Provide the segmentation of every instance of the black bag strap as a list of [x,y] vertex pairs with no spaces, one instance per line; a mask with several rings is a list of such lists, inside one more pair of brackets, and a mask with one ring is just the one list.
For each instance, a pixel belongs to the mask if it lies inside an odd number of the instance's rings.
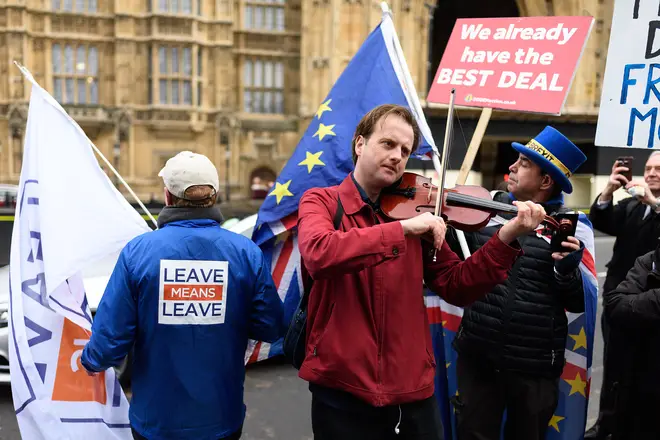
[[335,230],[338,230],[341,224],[341,221],[344,213],[344,209],[340,199],[338,196],[337,203],[338,201],[337,208],[333,221],[333,225]]
[[[333,219],[333,225],[335,230],[340,229],[341,221],[344,213],[344,209],[339,196],[337,199],[337,209]],[[306,310],[307,305],[310,292],[313,284],[313,280],[309,274],[307,274],[308,282],[308,286],[304,290],[303,296],[301,300],[299,308],[302,310]]]

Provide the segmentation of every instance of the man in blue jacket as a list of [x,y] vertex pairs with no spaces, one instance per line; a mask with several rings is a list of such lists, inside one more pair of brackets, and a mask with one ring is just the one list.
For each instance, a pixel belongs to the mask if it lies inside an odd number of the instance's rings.
[[133,394],[129,413],[134,439],[240,439],[245,413],[243,400],[244,382],[244,359],[248,338],[272,342],[285,334],[282,305],[261,250],[249,239],[221,228],[222,216],[215,204],[219,182],[217,170],[207,157],[189,152],[182,152],[169,160],[159,175],[164,178],[166,205],[158,218],[159,229],[136,237],[122,250],[97,311],[90,340],[82,354],[81,363],[90,373],[103,371],[120,363],[134,346],[132,385]]

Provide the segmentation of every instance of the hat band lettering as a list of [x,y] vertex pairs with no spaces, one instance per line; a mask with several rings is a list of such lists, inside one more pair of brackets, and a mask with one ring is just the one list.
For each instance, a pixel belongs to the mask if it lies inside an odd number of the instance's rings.
[[561,170],[567,178],[570,178],[572,174],[568,168],[558,159],[549,151],[542,145],[538,142],[532,138],[525,146],[527,148],[538,153],[550,162]]

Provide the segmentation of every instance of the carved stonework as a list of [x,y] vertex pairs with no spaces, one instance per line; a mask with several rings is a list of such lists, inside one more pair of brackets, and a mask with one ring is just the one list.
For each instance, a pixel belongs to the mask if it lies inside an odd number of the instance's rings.
[[[184,149],[195,148],[224,162],[217,134],[221,128],[231,135],[231,174],[241,188],[231,194],[249,193],[248,175],[262,158],[279,172],[343,69],[381,18],[380,0],[295,0],[269,1],[201,0],[202,14],[198,14],[197,1],[192,1],[192,13],[160,13],[158,0],[97,2],[98,12],[87,14],[51,10],[52,0],[28,0],[0,2],[0,59],[23,61],[39,81],[51,94],[65,86],[67,78],[75,80],[73,101],[79,101],[78,84],[86,83],[94,86],[99,105],[65,105],[65,110],[105,152],[110,150],[117,137],[131,145],[122,156],[122,168],[130,177],[132,187],[141,198],[161,197],[162,189],[152,170],[161,152],[164,158]],[[568,105],[572,122],[587,117],[586,110],[597,108],[608,42],[613,0],[516,0],[522,15],[586,15],[585,10],[597,20],[574,81]],[[434,8],[441,0],[400,0],[389,2],[410,72],[422,102],[428,85],[429,29]],[[0,126],[0,141],[23,135],[27,112],[24,80],[9,62],[0,63],[0,117],[10,122]],[[246,75],[245,60],[281,63],[283,114],[259,114],[244,101],[275,82],[274,77],[267,80],[262,68],[260,81],[254,80],[256,69]],[[72,46],[74,76],[54,73],[52,45]],[[88,78],[77,66],[78,46],[95,47],[97,70]],[[160,49],[191,48],[191,63],[172,71],[172,52],[161,62]],[[283,8],[284,32],[273,30],[279,26],[277,19],[267,26],[263,8]],[[246,26],[246,6],[252,7],[253,25]],[[506,118],[537,118],[543,117],[506,114]],[[256,8],[262,8],[258,24]],[[169,74],[160,74],[166,65]],[[12,169],[21,170],[18,161]],[[178,84],[177,99],[172,97]],[[251,74],[252,84],[245,83]]]
[[114,113],[112,118],[116,128],[118,137],[120,142],[128,142],[130,137],[130,131],[132,120],[129,110],[125,109],[117,109]]
[[12,104],[9,109],[7,116],[9,125],[10,133],[13,138],[20,138],[23,136],[26,123],[28,110],[27,104]]

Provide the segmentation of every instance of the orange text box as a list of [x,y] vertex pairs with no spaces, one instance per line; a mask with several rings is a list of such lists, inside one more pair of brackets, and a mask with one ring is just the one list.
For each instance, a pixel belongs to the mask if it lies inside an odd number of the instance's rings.
[[221,301],[223,298],[223,285],[211,284],[205,285],[199,284],[165,284],[163,287],[163,299],[170,301]]
[[72,321],[65,319],[63,329],[52,398],[53,401],[81,402],[92,401],[105,405],[107,397],[105,385],[105,373],[102,372],[94,376],[89,376],[79,361],[84,347],[91,335]]

